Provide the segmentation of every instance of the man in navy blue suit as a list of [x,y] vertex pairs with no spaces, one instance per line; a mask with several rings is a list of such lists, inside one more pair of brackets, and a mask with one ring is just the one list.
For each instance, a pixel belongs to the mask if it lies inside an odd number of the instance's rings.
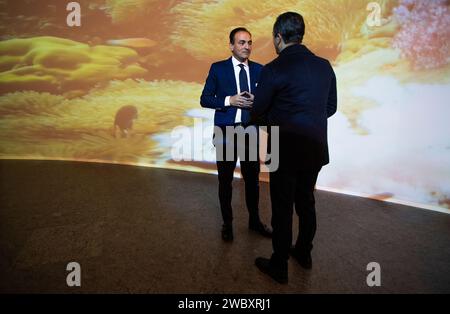
[[[250,110],[254,97],[252,93],[256,87],[262,65],[249,60],[252,48],[252,38],[250,32],[246,29],[241,27],[232,30],[229,36],[230,42],[229,47],[233,55],[228,59],[212,64],[200,100],[201,106],[215,110],[214,123],[215,127],[214,138],[214,143],[216,147],[216,162],[218,170],[219,190],[219,200],[223,220],[222,237],[223,241],[232,241],[234,236],[232,224],[233,216],[231,203],[232,197],[232,180],[238,157],[240,158],[241,172],[244,179],[246,203],[249,214],[249,228],[267,237],[271,237],[271,230],[259,220],[259,174],[260,170],[259,159],[253,160],[249,157],[249,142],[237,143],[235,135],[235,127],[241,129],[248,124],[250,117]],[[245,154],[249,158],[244,158],[237,153],[239,144],[244,147]],[[232,150],[231,158],[226,156],[226,152]]]
[[[288,283],[288,263],[290,253],[301,266],[307,269],[312,267],[311,251],[313,247],[312,243],[316,230],[316,220],[314,190],[320,168],[329,163],[327,136],[327,119],[336,112],[337,104],[336,77],[329,62],[315,55],[301,43],[305,32],[305,25],[301,15],[294,12],[287,12],[278,17],[273,28],[273,41],[278,57],[262,69],[258,87],[256,91],[251,116],[253,121],[279,127],[279,168],[270,174],[270,188],[272,207],[273,253],[270,259],[257,258],[255,262],[259,269],[281,283]],[[292,217],[294,204],[299,220],[299,234],[294,247],[292,247]]]

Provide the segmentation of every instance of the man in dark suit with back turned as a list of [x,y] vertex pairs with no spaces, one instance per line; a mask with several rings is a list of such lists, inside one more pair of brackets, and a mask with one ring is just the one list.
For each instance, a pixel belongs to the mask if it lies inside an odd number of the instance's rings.
[[[232,222],[233,218],[231,202],[232,198],[232,180],[237,161],[237,145],[243,144],[247,156],[249,151],[248,143],[229,142],[230,137],[236,137],[225,127],[241,127],[248,124],[250,116],[249,112],[254,96],[251,94],[256,87],[262,65],[248,60],[252,47],[252,40],[250,32],[243,27],[232,30],[229,36],[230,44],[229,44],[232,55],[229,59],[212,64],[200,100],[202,107],[215,109],[214,126],[220,130],[223,136],[219,136],[215,129],[214,136],[214,143],[216,147],[216,151],[219,185],[219,198],[223,221],[222,236],[223,241],[233,241],[233,231]],[[242,175],[245,183],[245,195],[249,216],[249,228],[267,237],[271,237],[271,230],[260,221],[258,204],[259,200],[259,174],[260,170],[259,159],[253,161],[240,157]],[[227,148],[233,151],[233,158],[227,160],[226,155]]]
[[[272,208],[273,246],[273,253],[270,259],[257,258],[255,263],[260,270],[280,283],[288,283],[288,263],[290,253],[302,267],[308,269],[312,267],[311,251],[316,228],[316,220],[314,190],[320,168],[329,163],[327,136],[327,118],[336,113],[337,105],[336,76],[329,62],[315,55],[301,44],[305,30],[305,25],[301,14],[288,12],[278,16],[273,28],[273,41],[278,57],[262,68],[259,84],[257,89],[251,114],[252,121],[279,127],[279,168],[270,174],[270,188]],[[299,234],[294,247],[292,247],[292,217],[294,204],[299,220]]]

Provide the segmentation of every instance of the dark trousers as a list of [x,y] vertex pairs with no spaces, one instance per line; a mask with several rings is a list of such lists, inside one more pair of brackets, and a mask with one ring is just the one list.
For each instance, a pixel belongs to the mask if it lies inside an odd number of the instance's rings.
[[[224,224],[231,225],[233,220],[232,201],[232,184],[234,172],[238,158],[238,145],[236,141],[235,141],[234,145],[227,143],[219,144],[223,146],[223,152],[225,153],[227,145],[233,145],[234,156],[233,156],[232,160],[226,160],[225,154],[222,159],[224,161],[216,161],[218,171],[219,189],[219,194],[220,206]],[[241,157],[240,160],[241,171],[245,184],[245,194],[246,204],[249,214],[249,223],[259,223],[259,209],[258,205],[259,201],[259,176],[260,170],[259,155],[256,161],[249,161],[249,150],[248,143],[245,143],[245,154],[247,155],[244,162]],[[218,154],[217,149],[215,154]]]
[[295,246],[298,251],[305,253],[309,253],[312,249],[312,243],[316,230],[316,219],[314,190],[320,168],[315,170],[298,170],[280,167],[277,171],[270,173],[270,191],[272,207],[272,223],[273,233],[272,238],[273,250],[272,261],[282,267],[287,267],[287,261],[289,257],[289,251],[292,244],[292,225],[293,209],[294,203],[296,212],[299,218],[299,234]]

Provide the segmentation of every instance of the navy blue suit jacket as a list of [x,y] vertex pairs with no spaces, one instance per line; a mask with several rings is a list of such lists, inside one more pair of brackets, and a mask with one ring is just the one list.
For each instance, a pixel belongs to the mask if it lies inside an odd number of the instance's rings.
[[[200,99],[201,107],[215,109],[214,125],[219,126],[229,126],[234,124],[237,108],[232,106],[224,106],[225,98],[228,96],[233,96],[237,94],[237,88],[233,65],[231,56],[229,59],[217,62],[212,64]],[[249,60],[248,62],[250,73],[251,94],[253,94],[256,88],[262,66],[261,64]]]
[[315,55],[304,46],[297,44],[285,48],[276,59],[268,64],[262,69],[251,114],[251,121],[261,125],[279,126],[280,134],[280,168],[283,161],[287,161],[290,168],[296,168],[305,170],[319,168],[329,162],[327,135],[327,118],[333,115],[337,109],[337,102],[336,79],[333,69],[328,61]]

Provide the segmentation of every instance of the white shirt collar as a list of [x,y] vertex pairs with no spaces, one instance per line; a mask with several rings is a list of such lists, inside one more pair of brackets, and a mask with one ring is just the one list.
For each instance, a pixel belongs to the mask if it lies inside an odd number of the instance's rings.
[[244,64],[245,67],[248,67],[248,60],[244,61],[246,62],[241,62],[238,60],[233,56],[232,57],[232,62],[234,67],[236,67],[240,64]]

